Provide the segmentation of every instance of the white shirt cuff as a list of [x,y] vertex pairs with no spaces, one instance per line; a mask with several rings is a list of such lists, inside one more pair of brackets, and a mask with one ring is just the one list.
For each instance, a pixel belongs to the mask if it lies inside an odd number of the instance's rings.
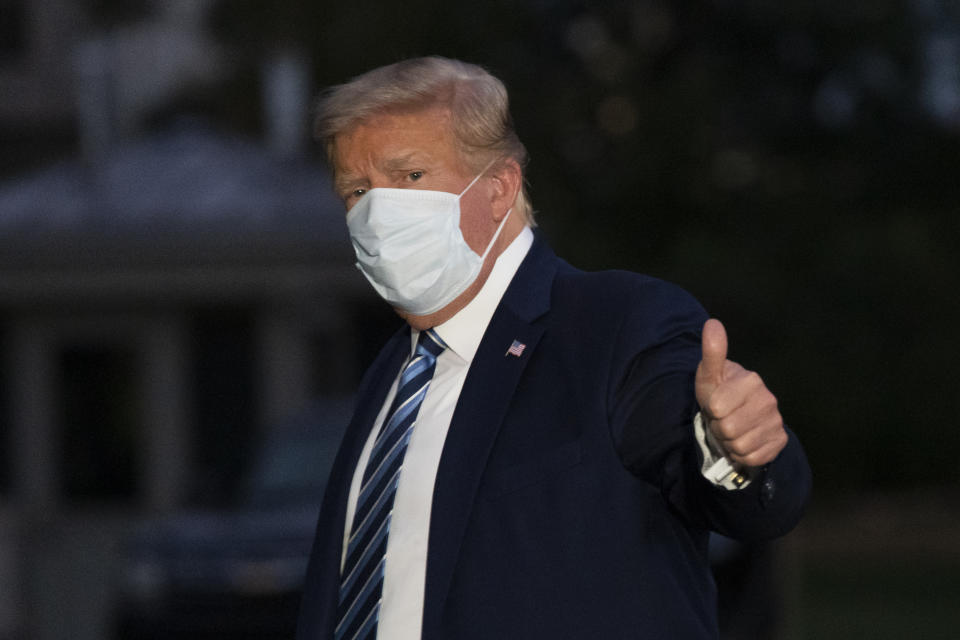
[[726,456],[725,452],[710,430],[706,426],[702,412],[698,412],[694,418],[694,428],[696,440],[701,450],[703,461],[701,467],[701,474],[709,481],[715,485],[732,490],[742,489],[750,484],[752,470],[740,468],[736,465]]

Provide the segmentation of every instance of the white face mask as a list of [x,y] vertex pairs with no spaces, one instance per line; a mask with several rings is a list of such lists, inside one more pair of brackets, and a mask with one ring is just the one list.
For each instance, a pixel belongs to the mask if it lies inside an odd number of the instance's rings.
[[485,259],[500,233],[510,212],[505,215],[482,256],[474,252],[464,240],[460,227],[460,199],[485,172],[486,168],[459,195],[446,192],[414,189],[374,188],[367,192],[347,213],[346,220],[357,258],[356,264],[381,297],[393,306],[414,315],[426,315],[440,310],[462,294],[476,279]]

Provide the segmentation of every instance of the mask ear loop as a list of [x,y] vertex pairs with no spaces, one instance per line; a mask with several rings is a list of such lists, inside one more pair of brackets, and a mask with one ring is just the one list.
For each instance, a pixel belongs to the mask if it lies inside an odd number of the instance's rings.
[[492,165],[496,162],[498,158],[495,158],[489,162],[482,170],[467,186],[467,187],[460,192],[457,197],[459,199],[481,178]]
[[[499,224],[497,230],[481,256],[481,261],[485,260],[491,249],[494,245],[512,211],[512,206],[507,212]],[[472,187],[486,172],[496,161],[499,158],[493,158],[486,166],[457,197],[458,199]]]
[[487,247],[481,257],[481,261],[484,261],[495,243],[512,211],[512,206],[507,212],[504,217],[501,221],[495,233]]

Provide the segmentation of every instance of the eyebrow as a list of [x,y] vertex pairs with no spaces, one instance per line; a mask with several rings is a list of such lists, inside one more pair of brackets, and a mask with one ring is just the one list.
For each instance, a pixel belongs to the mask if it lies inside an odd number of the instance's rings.
[[412,151],[411,152],[395,157],[387,159],[384,163],[384,168],[388,171],[395,171],[408,168],[413,164],[421,163],[426,160],[422,152]]
[[355,185],[360,185],[368,181],[359,175],[347,172],[337,172],[334,181],[334,188],[337,194],[341,194],[343,193]]
[[[407,169],[416,164],[427,164],[430,160],[430,156],[421,151],[413,151],[387,159],[383,162],[382,170],[389,172],[393,172]],[[368,179],[360,175],[347,171],[337,173],[334,182],[334,188],[338,194],[343,193],[355,187],[369,183]]]

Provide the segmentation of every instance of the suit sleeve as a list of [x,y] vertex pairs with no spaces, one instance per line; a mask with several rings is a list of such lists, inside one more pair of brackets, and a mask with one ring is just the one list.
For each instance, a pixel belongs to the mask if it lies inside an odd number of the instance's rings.
[[765,540],[785,534],[798,523],[811,487],[810,469],[796,435],[788,430],[788,444],[779,456],[742,489],[731,490],[711,484],[700,472],[701,455],[694,436],[693,419],[697,409],[694,391],[695,371],[701,357],[700,331],[707,317],[698,303],[682,290],[658,280],[641,284],[633,299],[644,302],[626,310],[616,339],[610,394],[610,421],[612,434],[623,465],[642,480],[656,486],[675,513],[690,526],[713,530],[742,541]]

